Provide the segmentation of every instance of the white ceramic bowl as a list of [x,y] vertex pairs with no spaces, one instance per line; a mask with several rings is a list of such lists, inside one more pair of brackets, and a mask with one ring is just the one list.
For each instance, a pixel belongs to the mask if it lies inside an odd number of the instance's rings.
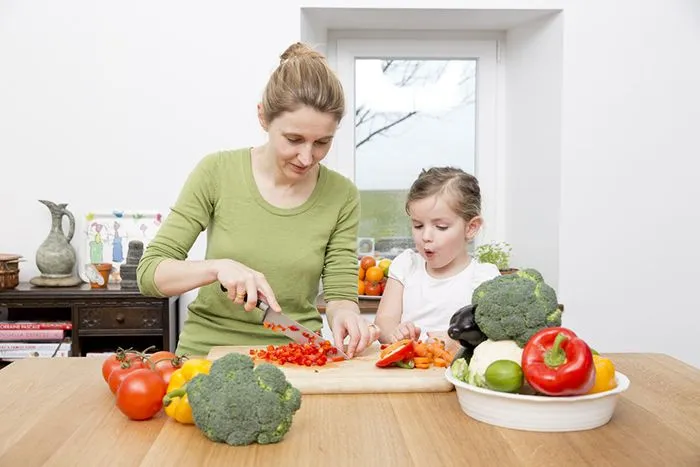
[[545,432],[560,432],[590,430],[606,424],[612,417],[620,394],[629,388],[630,381],[623,373],[616,372],[617,387],[612,390],[600,393],[578,396],[554,397],[514,394],[494,391],[465,383],[454,378],[448,366],[445,375],[446,379],[455,386],[458,399],[463,412],[476,420],[497,426],[519,430]]

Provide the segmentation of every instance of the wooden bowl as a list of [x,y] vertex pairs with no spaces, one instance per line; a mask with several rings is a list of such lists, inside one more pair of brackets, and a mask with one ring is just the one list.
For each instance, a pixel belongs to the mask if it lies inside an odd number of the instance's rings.
[[22,257],[21,255],[7,254],[0,254],[0,290],[11,289],[15,288],[19,283],[19,263]]

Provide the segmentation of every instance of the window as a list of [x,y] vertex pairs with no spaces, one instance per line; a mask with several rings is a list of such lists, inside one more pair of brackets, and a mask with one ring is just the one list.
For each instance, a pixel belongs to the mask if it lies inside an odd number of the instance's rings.
[[484,216],[487,224],[493,229],[497,207],[496,192],[496,41],[380,40],[349,40],[338,39],[336,53],[337,69],[346,91],[348,108],[345,119],[339,130],[329,164],[355,181],[361,193],[362,215],[360,225],[358,254],[372,253],[391,258],[404,249],[413,246],[410,224],[404,206],[408,189],[422,169],[434,165],[454,165],[479,177],[482,190]]

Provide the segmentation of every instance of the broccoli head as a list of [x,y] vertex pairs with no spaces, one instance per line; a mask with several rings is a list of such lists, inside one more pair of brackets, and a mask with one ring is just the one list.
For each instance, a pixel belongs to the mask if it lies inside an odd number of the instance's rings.
[[301,393],[287,381],[285,374],[272,364],[262,363],[255,367],[251,358],[244,354],[230,353],[213,362],[209,374],[198,374],[187,384],[187,393],[195,425],[211,440],[217,442],[224,442],[231,445],[267,444],[280,442],[291,427],[293,416],[301,405]]
[[475,321],[481,331],[489,338],[494,341],[505,340],[514,340],[520,347],[524,347],[529,338],[544,327],[561,326],[561,311],[558,307],[558,303],[556,293],[553,288],[546,284],[542,276],[536,269],[525,269],[512,274],[502,275],[481,284],[475,289],[472,298],[472,304],[476,306],[475,315]]

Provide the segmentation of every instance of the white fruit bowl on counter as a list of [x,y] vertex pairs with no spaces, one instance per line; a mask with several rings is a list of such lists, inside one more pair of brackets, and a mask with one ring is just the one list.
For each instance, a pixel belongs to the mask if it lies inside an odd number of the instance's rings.
[[557,397],[504,393],[474,386],[456,379],[448,366],[445,373],[446,379],[454,385],[462,411],[467,415],[479,421],[501,427],[519,430],[543,432],[564,432],[590,430],[607,424],[613,416],[620,394],[629,389],[630,381],[623,373],[615,372],[617,387],[608,391],[589,395]]

